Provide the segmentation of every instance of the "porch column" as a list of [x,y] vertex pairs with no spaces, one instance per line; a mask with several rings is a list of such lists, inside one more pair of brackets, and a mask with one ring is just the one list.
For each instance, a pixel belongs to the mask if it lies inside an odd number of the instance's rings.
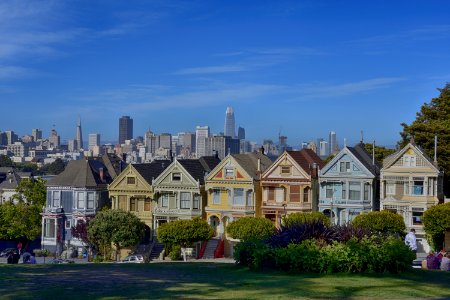
[[191,197],[190,204],[190,208],[191,214],[193,209],[194,196],[194,192],[191,191]]

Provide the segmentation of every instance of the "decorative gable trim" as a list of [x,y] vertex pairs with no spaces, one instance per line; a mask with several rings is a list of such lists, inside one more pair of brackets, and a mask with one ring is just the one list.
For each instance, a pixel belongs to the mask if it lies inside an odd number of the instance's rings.
[[415,145],[411,143],[408,143],[405,147],[385,159],[384,158],[382,171],[384,171],[390,168],[396,164],[405,154],[408,155],[415,155],[419,157],[424,161],[426,165],[433,169],[438,173],[440,173],[440,171],[430,160],[423,151],[422,151]]
[[363,163],[346,147],[344,147],[331,161],[326,164],[322,170],[320,170],[319,175],[320,177],[324,177],[328,176],[327,173],[331,170],[338,172],[339,172],[339,165],[340,161],[344,156],[348,156],[350,157],[350,161],[353,162],[353,167],[351,168],[351,172],[348,172],[351,174],[352,171],[362,171],[368,177],[375,177],[373,173],[365,167]]

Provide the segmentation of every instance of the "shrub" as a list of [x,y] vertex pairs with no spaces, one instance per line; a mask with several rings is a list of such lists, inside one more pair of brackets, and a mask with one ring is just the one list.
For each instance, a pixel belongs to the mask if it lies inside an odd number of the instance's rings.
[[180,245],[176,245],[172,247],[170,252],[169,253],[169,258],[173,261],[182,259],[181,258],[181,247]]
[[165,247],[169,245],[177,245],[185,247],[189,247],[195,242],[199,241],[208,240],[214,235],[214,231],[210,225],[206,221],[199,218],[195,218],[191,220],[178,220],[171,222],[163,224],[157,229],[157,237],[160,242],[164,243]]
[[360,227],[368,229],[374,232],[385,233],[397,234],[404,235],[406,228],[404,222],[403,217],[393,212],[386,210],[381,211],[375,211],[358,215],[351,223],[356,227]]
[[438,250],[442,248],[444,237],[446,231],[450,230],[450,202],[443,204],[439,204],[430,208],[424,212],[423,219],[424,229],[428,236],[430,236],[434,249]]
[[36,249],[33,251],[36,257],[47,257],[51,255],[51,253],[48,249],[44,249],[40,250],[38,249]]
[[261,240],[268,238],[275,230],[275,226],[269,219],[258,217],[252,217],[243,217],[233,221],[228,225],[226,229],[228,234],[233,238],[243,240],[243,241],[256,239]]
[[296,213],[293,213],[286,216],[282,218],[283,226],[288,227],[301,223],[301,224],[305,223],[309,223],[317,221],[323,221],[321,222],[327,226],[331,225],[330,224],[330,220],[327,216],[320,212],[300,212]]
[[104,257],[101,255],[96,255],[93,260],[94,263],[100,263],[104,261]]

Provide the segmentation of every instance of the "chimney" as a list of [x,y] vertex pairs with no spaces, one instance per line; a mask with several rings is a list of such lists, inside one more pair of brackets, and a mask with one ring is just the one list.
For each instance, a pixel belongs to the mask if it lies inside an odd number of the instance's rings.
[[265,150],[263,146],[261,146],[260,150],[261,154],[265,155],[263,154],[265,154]]
[[215,150],[215,158],[219,159],[219,154],[217,150]]
[[104,170],[103,168],[99,168],[99,173],[100,179],[103,183],[105,181]]
[[312,165],[312,170],[311,174],[313,178],[317,178],[318,176],[318,167],[317,163],[314,162]]

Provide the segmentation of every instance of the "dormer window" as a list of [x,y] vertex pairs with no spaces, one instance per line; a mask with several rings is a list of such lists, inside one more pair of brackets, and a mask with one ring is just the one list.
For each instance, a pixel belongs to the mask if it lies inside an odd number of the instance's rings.
[[181,181],[181,173],[173,173],[172,176],[172,181]]
[[132,185],[136,184],[135,183],[135,177],[127,177],[127,184]]
[[352,171],[350,169],[350,162],[340,162],[340,172],[348,172]]
[[291,166],[281,166],[280,174],[281,173],[283,175],[287,175],[291,174]]
[[408,167],[415,167],[416,165],[416,156],[414,155],[404,155],[403,158],[403,166]]

